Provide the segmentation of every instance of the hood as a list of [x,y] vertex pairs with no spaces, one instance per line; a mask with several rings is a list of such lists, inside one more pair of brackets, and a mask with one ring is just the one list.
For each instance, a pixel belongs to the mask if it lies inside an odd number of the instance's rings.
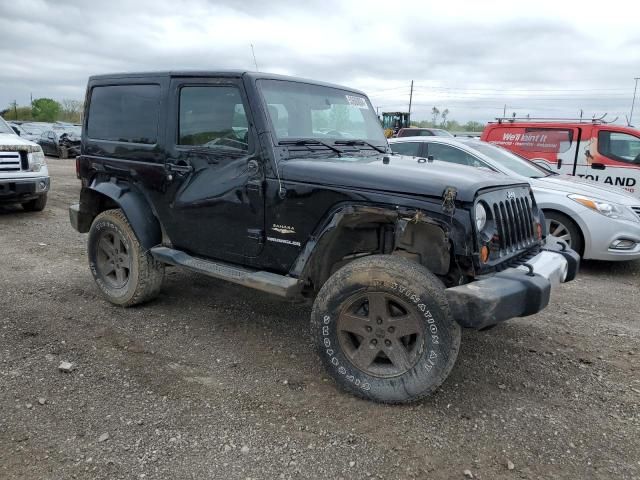
[[17,151],[21,150],[26,151],[33,151],[40,150],[40,146],[33,142],[19,136],[15,134],[8,134],[0,133],[0,151]]
[[[517,181],[502,174],[485,171],[470,167],[437,161],[419,163],[416,157],[383,154],[365,157],[345,157],[289,159],[281,163],[282,179],[290,181],[367,190],[376,190],[402,194],[418,195],[441,198],[446,187],[454,187],[458,190],[457,199],[466,202],[473,201],[478,190],[489,187],[520,185],[527,182]],[[389,157],[389,163],[382,162],[385,156]]]
[[624,205],[638,205],[638,199],[631,194],[620,188],[577,177],[566,175],[561,175],[555,176],[553,175],[548,177],[531,179],[531,184],[534,189],[539,188],[556,191],[567,194],[576,194],[585,196],[598,198],[607,201]]

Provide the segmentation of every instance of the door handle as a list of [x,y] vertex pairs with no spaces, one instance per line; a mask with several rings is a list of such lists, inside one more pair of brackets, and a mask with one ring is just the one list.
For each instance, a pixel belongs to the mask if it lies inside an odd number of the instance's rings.
[[177,173],[181,174],[190,173],[193,169],[193,167],[189,161],[181,159],[174,162],[169,161],[166,165],[166,170],[170,173]]
[[602,163],[592,163],[591,165],[592,169],[597,170],[605,170],[606,168],[606,166]]

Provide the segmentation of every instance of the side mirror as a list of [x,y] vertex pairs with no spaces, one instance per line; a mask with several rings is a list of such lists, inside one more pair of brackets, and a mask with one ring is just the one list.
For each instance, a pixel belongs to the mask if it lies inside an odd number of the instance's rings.
[[18,128],[14,126],[11,126],[12,130],[19,136],[20,136],[20,132]]
[[558,170],[561,169],[563,161],[561,158],[558,158],[557,163],[557,168]]

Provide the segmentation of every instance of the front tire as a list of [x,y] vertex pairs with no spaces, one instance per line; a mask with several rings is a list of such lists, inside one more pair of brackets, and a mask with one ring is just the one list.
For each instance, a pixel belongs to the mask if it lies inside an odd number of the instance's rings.
[[565,241],[569,247],[577,252],[582,256],[584,255],[584,243],[579,226],[568,216],[559,212],[553,211],[544,211],[545,220],[548,233]]
[[41,211],[45,208],[47,201],[47,194],[41,194],[38,198],[22,203],[24,210],[31,212],[37,212]]
[[377,255],[356,260],[343,267],[328,279],[321,289],[312,309],[312,332],[322,360],[329,373],[341,387],[351,393],[370,400],[386,403],[405,403],[418,400],[434,392],[445,380],[453,367],[459,350],[462,329],[451,317],[442,282],[424,267],[403,258],[387,255]]
[[111,303],[126,307],[143,303],[157,296],[161,288],[164,275],[164,264],[156,261],[151,254],[143,249],[124,214],[120,208],[102,212],[95,218],[89,231],[88,244],[88,253],[90,268],[96,283],[103,294]]

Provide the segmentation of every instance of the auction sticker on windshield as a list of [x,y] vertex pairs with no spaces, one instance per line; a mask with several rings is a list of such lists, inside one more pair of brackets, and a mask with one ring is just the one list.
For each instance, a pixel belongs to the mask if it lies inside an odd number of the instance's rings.
[[368,109],[367,103],[363,97],[352,96],[350,95],[345,95],[347,102],[352,106],[354,106],[363,109]]

